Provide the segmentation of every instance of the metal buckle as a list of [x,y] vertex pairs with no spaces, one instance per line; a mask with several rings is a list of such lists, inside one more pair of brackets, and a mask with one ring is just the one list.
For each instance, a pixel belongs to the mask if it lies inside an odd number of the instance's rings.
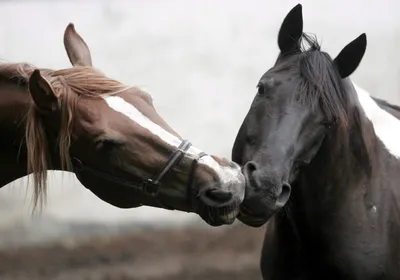
[[156,184],[152,179],[148,179],[142,183],[142,189],[143,193],[144,193],[153,197],[157,196],[159,191],[160,182],[158,181]]

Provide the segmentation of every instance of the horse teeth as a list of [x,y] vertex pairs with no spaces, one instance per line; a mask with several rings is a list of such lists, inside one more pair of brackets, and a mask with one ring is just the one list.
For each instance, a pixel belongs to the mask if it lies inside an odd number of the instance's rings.
[[230,219],[228,220],[235,219],[237,215],[237,210],[233,210],[228,213],[226,213],[222,216],[226,219]]

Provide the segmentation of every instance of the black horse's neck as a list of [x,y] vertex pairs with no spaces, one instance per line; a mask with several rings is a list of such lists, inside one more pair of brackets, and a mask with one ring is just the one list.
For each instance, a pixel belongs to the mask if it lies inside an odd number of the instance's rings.
[[[26,85],[18,83],[18,81],[0,76],[0,162],[0,188],[15,180],[28,175],[27,168],[27,152],[25,138],[25,119],[31,103],[31,99]],[[50,154],[53,164],[52,169],[56,170],[60,170],[58,156],[55,152]],[[53,152],[55,149],[51,149]]]
[[333,127],[326,136],[317,154],[310,164],[301,171],[292,189],[292,198],[284,214],[280,215],[279,219],[282,226],[291,231],[291,240],[299,248],[310,250],[310,244],[325,244],[337,222],[337,217],[343,205],[347,204],[345,201],[350,199],[360,192],[364,194],[365,210],[369,209],[374,206],[371,194],[370,180],[375,168],[371,160],[375,155],[377,142],[373,132],[372,124],[367,120],[359,106],[355,104],[351,109],[349,117],[349,123],[347,128]]
[[[368,275],[374,275],[378,272],[373,266],[369,267],[368,263],[385,262],[381,257],[389,252],[397,252],[400,245],[397,238],[399,230],[396,220],[398,216],[398,197],[399,193],[397,176],[400,169],[398,160],[389,153],[383,143],[377,137],[372,124],[366,117],[362,108],[358,105],[353,107],[350,114],[350,122],[345,135],[339,128],[333,128],[326,137],[318,153],[308,166],[301,171],[297,181],[292,186],[292,197],[283,213],[279,213],[274,219],[275,231],[267,229],[266,240],[272,235],[279,248],[274,251],[272,245],[265,246],[264,253],[265,275],[269,275],[267,269],[272,270],[275,264],[265,261],[275,252],[288,263],[294,264],[290,272],[281,272],[286,276],[281,279],[294,279],[301,276],[305,279],[320,279],[312,277],[329,276],[323,279],[375,279],[362,277]],[[365,272],[360,271],[352,278],[343,278],[347,272],[353,273],[352,267],[356,267],[361,260]],[[398,259],[387,261],[395,264],[396,270],[387,266],[388,270],[397,272]],[[372,254],[364,254],[366,246]],[[344,259],[348,260],[350,264],[342,263]]]

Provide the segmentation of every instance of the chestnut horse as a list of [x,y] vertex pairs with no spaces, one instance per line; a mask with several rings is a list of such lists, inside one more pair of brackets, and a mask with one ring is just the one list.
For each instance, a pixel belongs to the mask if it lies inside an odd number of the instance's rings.
[[302,6],[299,4],[288,13],[281,26],[278,36],[279,55],[274,66],[263,75],[257,85],[258,91],[237,136],[232,153],[233,160],[242,165],[247,184],[246,194],[238,219],[251,226],[260,226],[268,221],[261,260],[263,279],[286,280],[331,280],[335,279],[352,280],[400,280],[400,131],[399,108],[370,95],[351,81],[350,76],[358,67],[366,51],[367,41],[366,34],[362,34],[344,47],[334,59],[322,50],[316,39],[303,32]]
[[56,170],[74,172],[80,182],[102,200],[121,208],[130,208],[144,205],[197,213],[209,224],[215,226],[232,223],[235,219],[239,206],[244,196],[244,178],[238,165],[225,159],[208,155],[181,138],[159,115],[154,108],[150,95],[136,87],[128,86],[109,78],[92,66],[91,54],[87,45],[71,23],[66,29],[64,35],[64,45],[73,68],[58,70],[38,69],[28,64],[0,63],[0,187],[31,173],[34,179],[34,208],[45,203],[47,170]]

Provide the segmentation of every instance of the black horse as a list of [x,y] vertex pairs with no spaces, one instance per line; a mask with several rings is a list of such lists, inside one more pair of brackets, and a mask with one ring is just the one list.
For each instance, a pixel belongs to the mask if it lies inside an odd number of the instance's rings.
[[371,98],[369,94],[351,82],[349,78],[361,62],[366,49],[366,35],[362,34],[343,49],[334,60],[321,49],[315,38],[303,32],[302,8],[300,4],[290,11],[282,23],[278,37],[280,53],[274,66],[262,76],[257,86],[258,91],[237,136],[232,153],[233,160],[242,165],[247,182],[246,197],[238,217],[245,224],[256,227],[268,222],[261,259],[263,279],[317,280],[338,279],[365,280],[380,279],[400,280],[400,125],[398,108],[378,99]]

